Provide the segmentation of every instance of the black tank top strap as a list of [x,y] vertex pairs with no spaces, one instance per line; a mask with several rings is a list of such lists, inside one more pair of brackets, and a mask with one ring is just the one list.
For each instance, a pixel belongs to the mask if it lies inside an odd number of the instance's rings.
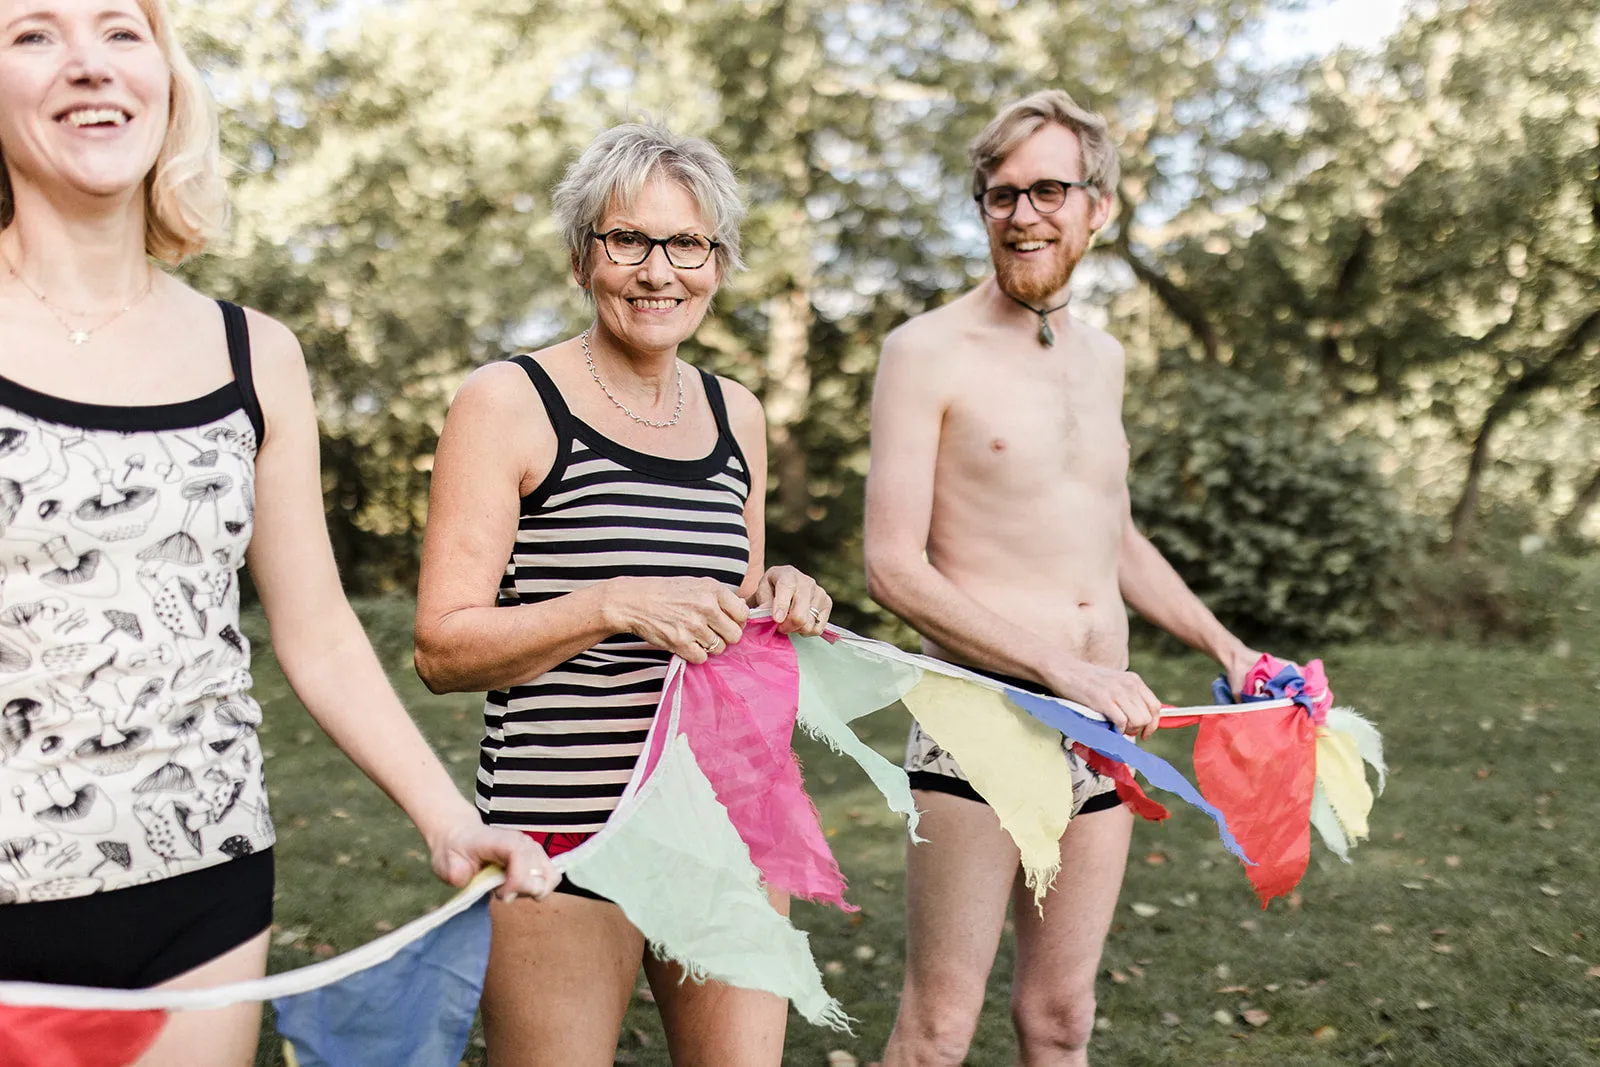
[[521,368],[538,391],[557,440],[557,453],[550,471],[536,488],[525,499],[525,503],[538,504],[563,477],[573,449],[573,442],[576,436],[576,421],[554,381],[543,367],[528,354],[514,356],[510,361]]
[[723,392],[718,377],[702,369],[699,369],[707,398],[720,434],[726,439],[731,450],[745,470],[747,476],[753,480],[749,465],[731,428]]
[[230,362],[236,385],[241,395],[242,406],[256,433],[258,450],[265,440],[265,425],[264,416],[253,381],[250,339],[246,316],[242,308],[231,302],[218,300],[224,321]]

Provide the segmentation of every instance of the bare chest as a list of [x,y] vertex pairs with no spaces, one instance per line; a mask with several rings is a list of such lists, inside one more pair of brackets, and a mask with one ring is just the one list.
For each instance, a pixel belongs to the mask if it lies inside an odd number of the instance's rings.
[[1120,414],[1120,390],[1091,369],[1047,377],[975,376],[946,414],[939,451],[940,477],[1004,495],[1021,493],[1047,496],[1061,487],[1119,492],[1127,475],[1128,451]]

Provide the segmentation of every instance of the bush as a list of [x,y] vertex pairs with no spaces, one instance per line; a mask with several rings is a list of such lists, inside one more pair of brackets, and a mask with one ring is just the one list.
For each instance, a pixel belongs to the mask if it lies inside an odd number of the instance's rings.
[[1373,451],[1357,439],[1338,439],[1326,425],[1325,412],[1315,397],[1269,390],[1240,375],[1190,364],[1164,367],[1149,379],[1130,381],[1128,429],[1134,450],[1130,486],[1135,521],[1211,609],[1240,636],[1276,647],[1349,638],[1366,633],[1383,615],[1399,571],[1410,522],[1376,468]]
[[1454,639],[1485,641],[1500,639],[1531,641],[1552,637],[1564,619],[1579,608],[1580,592],[1576,568],[1571,562],[1550,554],[1540,553],[1529,556],[1508,556],[1503,560],[1476,555],[1461,556],[1444,554],[1420,561],[1407,571],[1395,628],[1409,634]]

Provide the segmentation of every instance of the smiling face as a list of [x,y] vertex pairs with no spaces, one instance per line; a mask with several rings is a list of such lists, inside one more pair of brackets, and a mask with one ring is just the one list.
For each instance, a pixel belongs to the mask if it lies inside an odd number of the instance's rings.
[[66,195],[97,199],[122,197],[136,203],[167,135],[172,74],[141,5],[133,0],[0,0],[0,147],[17,201],[32,187],[53,199]]
[[[1068,189],[1065,203],[1053,213],[1041,214],[1027,197],[1020,197],[1011,219],[999,220],[983,216],[998,284],[1010,295],[1036,306],[1056,302],[1094,234],[1106,222],[1111,202],[1091,189]],[[1082,154],[1077,135],[1062,125],[1048,122],[1016,146],[987,177],[987,186],[1007,185],[1023,189],[1042,179],[1083,180]]]
[[[653,247],[644,262],[635,266],[613,264],[598,239],[590,251],[587,279],[574,265],[577,279],[593,296],[600,328],[623,346],[642,352],[673,351],[699,327],[718,285],[718,266],[714,255],[701,267],[690,269],[672,267],[661,247]],[[632,205],[610,207],[594,227],[597,234],[619,229],[635,230],[657,239],[680,234],[709,234],[714,229],[689,191],[676,181],[654,178],[645,183]]]

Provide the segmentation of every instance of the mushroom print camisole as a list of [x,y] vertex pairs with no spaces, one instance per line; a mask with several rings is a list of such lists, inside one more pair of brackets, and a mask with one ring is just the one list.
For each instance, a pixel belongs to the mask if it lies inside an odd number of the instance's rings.
[[251,382],[247,326],[241,309],[222,303],[234,381],[196,400],[135,407],[80,403],[46,395],[0,377],[0,905],[71,898],[150,882],[228,861],[272,845],[257,727],[262,712],[250,696],[250,647],[240,631],[238,574],[252,533],[254,464],[263,421]]

